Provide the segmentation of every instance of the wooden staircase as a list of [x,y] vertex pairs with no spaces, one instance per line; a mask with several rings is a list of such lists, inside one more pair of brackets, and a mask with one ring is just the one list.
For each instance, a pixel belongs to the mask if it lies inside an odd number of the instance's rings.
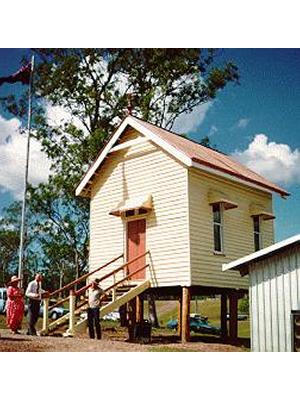
[[[106,264],[68,284],[61,289],[57,290],[50,294],[50,298],[44,299],[43,316],[43,326],[39,334],[42,335],[54,334],[59,329],[68,324],[67,330],[63,334],[64,337],[72,336],[85,331],[87,327],[87,317],[79,318],[86,309],[88,305],[87,297],[87,292],[91,284],[89,283],[77,291],[74,289],[79,283],[121,259],[124,256],[122,255],[112,260]],[[100,309],[100,318],[132,300],[146,290],[151,286],[150,280],[145,280],[133,281],[132,278],[139,272],[149,267],[148,263],[128,275],[128,266],[143,257],[145,257],[150,253],[148,251],[140,255],[116,268],[110,272],[101,276],[99,282],[104,291],[102,305]],[[66,302],[69,301],[69,312],[51,323],[49,321],[49,311],[55,307]],[[49,307],[49,301],[51,297],[57,296],[67,289],[70,290],[68,297],[58,301]],[[117,281],[117,278],[123,271],[123,277]],[[107,286],[107,282],[111,283],[111,281],[114,283]]]
[[[125,291],[114,301],[109,302],[101,307],[100,312],[100,318],[113,311],[117,309],[121,306],[127,303],[146,290],[151,286],[149,280],[146,280],[138,284],[134,287],[130,288],[127,292]],[[82,332],[86,330],[87,326],[87,318],[78,322],[74,325],[73,331],[68,329],[65,336],[73,336],[77,332]]]

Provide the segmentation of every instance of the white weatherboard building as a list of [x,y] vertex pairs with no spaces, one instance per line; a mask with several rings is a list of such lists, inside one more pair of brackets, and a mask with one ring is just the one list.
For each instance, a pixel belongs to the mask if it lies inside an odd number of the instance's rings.
[[300,235],[296,235],[288,239],[241,258],[228,264],[223,264],[223,271],[232,270],[239,270],[242,276],[249,274],[249,291],[251,323],[251,345],[252,351],[292,351],[294,338],[293,331],[293,323],[292,312],[300,309]]

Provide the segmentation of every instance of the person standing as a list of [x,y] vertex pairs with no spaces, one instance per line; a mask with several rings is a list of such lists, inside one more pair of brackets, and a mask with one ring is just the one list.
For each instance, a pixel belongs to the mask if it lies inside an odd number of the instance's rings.
[[43,279],[41,274],[37,273],[34,280],[29,283],[26,291],[26,295],[29,299],[28,308],[28,328],[27,335],[35,335],[37,334],[35,326],[37,322],[39,315],[40,310],[41,300],[48,295],[48,292],[42,289],[42,279]]
[[22,280],[16,276],[12,276],[10,280],[7,285],[8,287],[7,292],[6,315],[6,321],[7,325],[10,329],[13,334],[20,334],[19,329],[21,329],[22,322],[24,314],[24,301],[23,294],[22,290],[18,287],[18,283]]
[[105,297],[105,293],[99,285],[99,279],[95,279],[91,284],[88,293],[88,306],[89,306],[87,311],[88,321],[89,336],[93,339],[95,338],[95,330],[96,332],[96,336],[100,341],[102,334],[101,336],[100,314],[100,310],[101,300]]

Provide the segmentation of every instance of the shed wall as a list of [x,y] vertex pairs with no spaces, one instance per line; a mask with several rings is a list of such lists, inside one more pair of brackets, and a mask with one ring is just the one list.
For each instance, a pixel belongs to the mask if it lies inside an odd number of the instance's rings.
[[285,251],[280,254],[250,265],[250,286],[249,291],[251,306],[251,346],[253,351],[291,351],[291,310],[300,310],[300,245]]

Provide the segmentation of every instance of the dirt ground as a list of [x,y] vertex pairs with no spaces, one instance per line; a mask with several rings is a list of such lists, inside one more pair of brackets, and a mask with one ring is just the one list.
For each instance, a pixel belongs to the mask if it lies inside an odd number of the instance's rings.
[[51,337],[33,337],[22,334],[18,335],[12,335],[8,330],[2,329],[0,332],[0,351],[3,352],[145,352],[152,351],[157,352],[184,351],[205,352],[209,351],[218,352],[238,352],[247,350],[242,346],[233,346],[228,344],[214,343],[210,343],[199,341],[182,344],[172,337],[168,338],[154,337],[151,344],[147,344],[129,343],[125,337],[113,337],[109,334],[104,332],[103,340],[91,340],[84,337],[73,338]]

